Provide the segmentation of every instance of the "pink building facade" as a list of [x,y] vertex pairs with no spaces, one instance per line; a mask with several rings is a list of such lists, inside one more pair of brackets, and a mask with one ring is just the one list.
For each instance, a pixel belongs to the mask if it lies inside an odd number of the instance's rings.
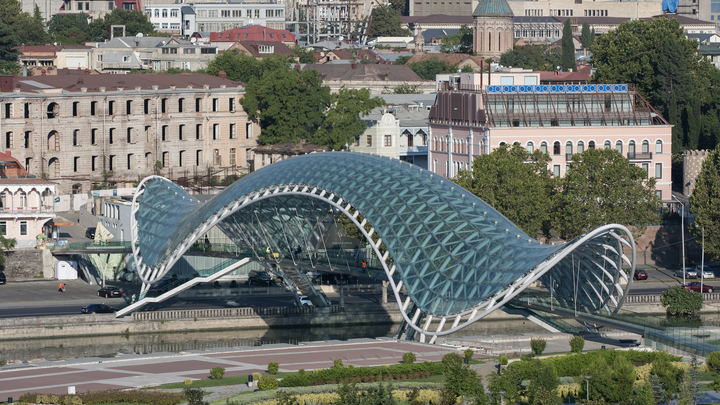
[[[502,74],[493,73],[494,77],[490,78],[470,73],[452,77],[445,89],[439,91],[435,104],[430,111],[428,145],[428,170],[451,179],[460,171],[470,169],[475,156],[492,152],[501,145],[518,143],[531,151],[539,149],[552,157],[548,168],[557,176],[565,175],[572,156],[591,148],[610,148],[618,150],[633,164],[645,169],[648,175],[656,178],[656,192],[662,201],[671,201],[671,126],[636,92],[627,85],[548,85],[522,84],[529,81],[524,73],[518,73],[513,81],[518,84],[499,84]],[[493,85],[481,85],[482,80]]]

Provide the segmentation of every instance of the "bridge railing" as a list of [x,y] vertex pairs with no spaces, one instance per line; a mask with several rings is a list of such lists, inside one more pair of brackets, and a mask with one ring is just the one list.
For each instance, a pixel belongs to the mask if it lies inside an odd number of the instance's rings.
[[91,241],[86,242],[78,242],[66,243],[58,247],[56,243],[49,246],[49,250],[54,251],[79,250],[94,250],[117,249],[119,250],[124,249],[131,249],[131,241],[113,242],[111,241],[102,243],[98,243]]

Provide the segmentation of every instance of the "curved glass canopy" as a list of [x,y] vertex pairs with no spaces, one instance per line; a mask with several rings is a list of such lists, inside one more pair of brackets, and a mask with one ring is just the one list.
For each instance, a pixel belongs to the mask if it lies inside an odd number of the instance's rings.
[[310,233],[320,217],[333,210],[352,216],[353,208],[363,217],[386,246],[389,256],[381,258],[387,274],[399,273],[402,284],[391,283],[394,290],[404,286],[410,299],[425,313],[442,317],[469,312],[483,303],[489,307],[538,280],[557,294],[578,300],[577,290],[582,283],[583,305],[599,309],[611,300],[616,304],[631,279],[622,269],[623,262],[634,265],[623,253],[622,236],[612,229],[562,245],[546,245],[528,236],[506,218],[474,195],[448,180],[406,162],[374,155],[348,152],[329,152],[312,154],[283,160],[247,175],[207,202],[201,203],[176,184],[161,178],[145,179],[140,201],[135,210],[136,232],[133,236],[139,260],[147,270],[148,279],[161,277],[184,250],[211,226],[218,225],[237,245],[261,247],[271,244],[276,251],[287,245],[303,244],[303,235]]

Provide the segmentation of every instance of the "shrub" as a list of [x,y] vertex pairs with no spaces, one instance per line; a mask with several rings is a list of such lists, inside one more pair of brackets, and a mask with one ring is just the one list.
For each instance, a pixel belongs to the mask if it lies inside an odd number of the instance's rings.
[[545,339],[539,338],[532,338],[530,344],[533,355],[541,355],[544,351],[547,345],[547,343]]
[[416,360],[416,356],[415,354],[411,352],[406,352],[408,353],[403,354],[403,363],[406,364],[413,364]]
[[278,388],[278,382],[276,378],[269,375],[263,375],[260,379],[257,385],[259,389],[259,390],[264,391],[273,390]]
[[447,354],[442,357],[442,363],[445,370],[449,368],[456,367],[458,367],[464,363],[461,357],[456,353],[452,352]]
[[273,375],[278,373],[279,369],[279,363],[275,362],[272,362],[268,363],[268,372]]
[[304,375],[306,372],[305,370],[301,368],[301,369],[298,370],[298,374],[300,375]]
[[192,379],[185,379],[184,382],[185,385],[192,385]]
[[465,359],[467,359],[468,363],[471,360],[474,354],[474,350],[470,349],[468,349],[463,352]]
[[253,380],[253,381],[257,383],[261,378],[262,376],[262,374],[258,372],[254,372],[253,374],[252,372]]
[[507,356],[503,355],[504,356],[500,356],[499,360],[501,365],[506,366],[508,364],[508,360]]
[[[438,375],[444,373],[444,367],[442,363],[422,362],[423,363],[405,364],[397,364],[389,366],[365,367],[348,368],[342,367],[338,368],[316,369],[311,373],[299,374],[292,374],[285,377],[280,382],[280,386],[285,387],[297,387],[338,383],[345,381],[352,382],[366,382],[370,383],[385,380],[400,378],[426,378],[432,375]],[[462,364],[462,360],[457,354],[458,361]]]
[[569,342],[570,346],[572,352],[576,353],[580,353],[583,350],[585,341],[583,337],[578,335],[576,335],[571,338]]
[[694,313],[702,307],[703,299],[703,295],[698,292],[689,291],[682,286],[675,286],[664,291],[661,298],[661,302],[669,314],[689,315]]
[[189,405],[207,405],[208,403],[202,400],[206,392],[199,388],[194,388],[186,387],[183,389],[183,393],[187,399]]
[[81,405],[125,403],[129,403],[159,405],[176,405],[187,400],[183,394],[164,392],[152,390],[141,391],[137,390],[124,391],[116,390],[105,390],[101,391],[88,392],[75,395],[52,395],[32,393],[25,394],[20,397],[19,402],[28,403],[36,403],[74,405]]
[[220,380],[223,378],[225,371],[226,370],[222,367],[217,367],[211,368],[210,372],[211,378],[215,380]]
[[343,364],[342,359],[335,359],[334,362],[334,368],[343,368]]

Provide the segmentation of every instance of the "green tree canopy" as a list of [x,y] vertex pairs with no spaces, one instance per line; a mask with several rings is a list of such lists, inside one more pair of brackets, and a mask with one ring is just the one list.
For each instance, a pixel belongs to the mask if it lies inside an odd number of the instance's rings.
[[526,45],[522,46],[517,46],[501,55],[500,64],[504,66],[520,67],[526,69],[554,71],[561,65],[561,54],[558,48],[550,48],[549,46],[537,45]]
[[581,38],[582,47],[588,49],[591,47],[593,42],[594,42],[595,36],[594,32],[591,31],[590,26],[587,22],[582,23]]
[[229,50],[218,55],[212,60],[208,64],[204,71],[207,74],[217,76],[221,70],[227,74],[227,79],[238,81],[248,84],[254,79],[260,79],[266,74],[279,70],[289,70],[291,67],[292,59],[286,55],[270,55],[259,60],[249,55],[240,52],[236,50]]
[[88,37],[95,41],[102,41],[110,38],[110,25],[125,25],[126,36],[134,36],[141,32],[147,36],[158,36],[158,32],[155,32],[153,24],[148,19],[144,13],[138,10],[125,10],[117,8],[102,18],[95,19],[89,25],[89,33]]
[[315,63],[314,56],[315,52],[314,48],[307,48],[300,46],[292,46],[292,49],[299,58],[299,62],[305,64],[310,64]]
[[449,73],[453,73],[456,69],[456,65],[450,65],[447,61],[443,61],[437,58],[431,58],[423,61],[408,63],[407,65],[424,80],[435,80],[436,74]]
[[0,74],[8,74],[19,73],[20,69],[20,66],[18,62],[19,56],[19,51],[12,48],[19,45],[19,41],[12,27],[6,24],[0,24]]
[[312,139],[313,143],[329,146],[332,150],[341,150],[345,145],[356,137],[361,135],[367,127],[367,123],[359,118],[368,115],[372,109],[378,107],[383,106],[386,102],[381,98],[375,97],[371,97],[368,89],[364,88],[362,89],[341,89],[337,94],[333,94],[331,105],[327,112],[323,125],[319,129],[314,135]]
[[473,49],[473,28],[463,23],[460,28],[458,34],[448,35],[444,35],[442,38],[441,52],[448,53],[453,53],[457,52],[462,53],[472,53]]
[[401,18],[401,11],[400,11],[394,7],[386,6],[380,6],[373,9],[369,31],[369,36],[388,36],[392,37],[401,36],[412,36],[412,34],[409,30],[401,28],[402,21]]
[[88,40],[89,28],[87,17],[83,12],[79,14],[58,14],[52,17],[48,23],[48,33],[53,36],[55,41],[61,44],[83,44]]
[[543,232],[548,235],[551,225],[548,213],[552,212],[552,197],[556,182],[547,167],[551,157],[537,149],[531,154],[519,144],[511,147],[503,146],[496,149],[490,154],[476,157],[472,165],[472,171],[461,170],[455,179],[456,183],[474,194],[504,215],[529,235],[534,237]]
[[626,225],[634,225],[652,223],[657,220],[657,212],[660,202],[655,193],[655,178],[648,179],[648,173],[640,167],[629,164],[628,160],[614,149],[587,149],[580,155],[574,155],[565,176],[559,180],[559,191],[556,195],[554,209],[556,220],[554,221],[555,229],[564,239],[571,239],[600,226],[614,223]]
[[563,71],[573,70],[574,72],[576,69],[575,52],[575,48],[574,44],[570,19],[566,19],[564,25],[563,29],[562,44],[562,67]]
[[694,226],[690,226],[690,232],[695,236],[697,241],[700,243],[704,229],[705,252],[714,260],[720,259],[720,149],[715,149],[705,158],[694,190],[690,198],[690,212],[696,214],[694,221]]

